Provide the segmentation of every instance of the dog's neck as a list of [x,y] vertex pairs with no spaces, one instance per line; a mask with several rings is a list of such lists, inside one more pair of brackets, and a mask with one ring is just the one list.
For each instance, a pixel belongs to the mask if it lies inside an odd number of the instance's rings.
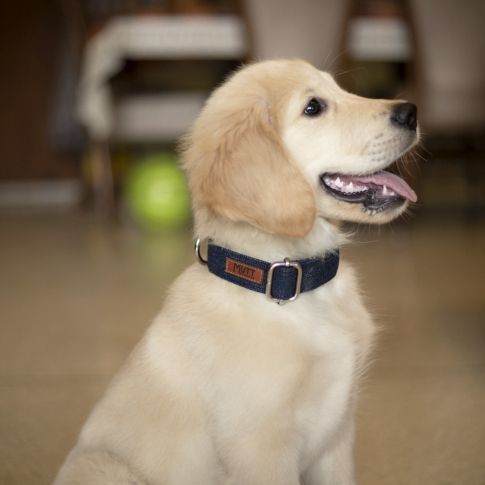
[[306,237],[299,239],[284,237],[266,233],[248,224],[220,218],[205,210],[198,210],[195,222],[195,237],[203,239],[210,239],[216,244],[240,253],[269,262],[282,261],[285,257],[294,260],[321,256],[327,252],[336,250],[346,242],[346,238],[337,225],[322,218],[317,219],[313,228]]

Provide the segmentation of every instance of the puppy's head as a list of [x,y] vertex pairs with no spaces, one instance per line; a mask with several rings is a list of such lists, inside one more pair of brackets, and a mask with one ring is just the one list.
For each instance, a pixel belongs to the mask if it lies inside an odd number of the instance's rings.
[[292,237],[303,237],[311,230],[317,217],[360,222],[387,222],[401,213],[415,194],[402,179],[383,170],[413,146],[417,142],[416,108],[409,103],[361,98],[341,90],[330,76],[301,61],[268,61],[252,65],[241,70],[213,93],[184,143],[183,163],[187,172],[195,209],[204,208],[219,216],[251,224],[269,233]]

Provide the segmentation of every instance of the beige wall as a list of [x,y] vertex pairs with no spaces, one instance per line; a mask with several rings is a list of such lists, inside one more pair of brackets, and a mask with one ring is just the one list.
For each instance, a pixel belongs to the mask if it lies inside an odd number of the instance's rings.
[[458,130],[485,127],[485,2],[481,0],[411,0],[413,14],[416,30],[418,53],[418,64],[417,75],[420,94],[420,104],[423,120],[431,130]]
[[344,20],[347,13],[348,0],[247,0],[247,8],[251,26],[254,45],[254,54],[257,59],[262,59],[278,57],[297,57],[304,58],[318,67],[331,71],[335,69],[337,59],[341,50],[341,43]]

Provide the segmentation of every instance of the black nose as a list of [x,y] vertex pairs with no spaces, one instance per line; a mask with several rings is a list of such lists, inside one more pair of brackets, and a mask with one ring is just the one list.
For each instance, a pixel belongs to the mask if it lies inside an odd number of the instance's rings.
[[404,128],[415,131],[417,126],[417,106],[411,103],[405,102],[397,104],[393,107],[391,115],[391,122],[395,125],[399,127]]

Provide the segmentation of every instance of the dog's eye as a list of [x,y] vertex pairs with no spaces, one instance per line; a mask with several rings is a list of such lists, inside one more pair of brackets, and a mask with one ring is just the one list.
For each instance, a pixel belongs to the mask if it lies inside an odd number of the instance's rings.
[[324,101],[317,98],[312,98],[307,105],[304,110],[303,114],[310,117],[319,116],[317,115],[321,114],[326,107],[326,105]]

